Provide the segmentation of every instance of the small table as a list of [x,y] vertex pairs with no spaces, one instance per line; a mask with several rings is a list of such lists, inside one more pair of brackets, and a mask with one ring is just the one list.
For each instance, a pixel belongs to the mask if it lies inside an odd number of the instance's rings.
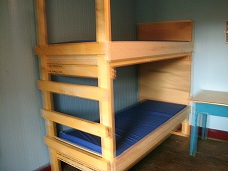
[[190,155],[195,156],[197,148],[198,134],[198,126],[197,126],[199,114],[200,115],[202,116],[202,139],[206,139],[207,135],[206,128],[207,119],[207,115],[211,115],[224,117],[228,117],[228,92],[212,91],[206,90],[202,90],[197,94],[190,99],[192,103],[192,113],[193,111],[192,118],[192,122],[190,146]]

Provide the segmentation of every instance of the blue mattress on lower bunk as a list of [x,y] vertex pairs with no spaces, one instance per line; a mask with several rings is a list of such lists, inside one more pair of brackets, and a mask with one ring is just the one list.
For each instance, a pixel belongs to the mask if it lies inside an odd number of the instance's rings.
[[[116,113],[115,118],[116,143],[116,157],[122,153],[127,149],[133,145],[164,123],[171,118],[180,111],[186,107],[185,105],[176,104],[156,101],[149,100],[138,103],[133,106],[121,111]],[[101,154],[101,141],[100,137],[95,136],[78,130],[70,129],[71,130],[61,131],[59,136],[63,139],[75,144]]]

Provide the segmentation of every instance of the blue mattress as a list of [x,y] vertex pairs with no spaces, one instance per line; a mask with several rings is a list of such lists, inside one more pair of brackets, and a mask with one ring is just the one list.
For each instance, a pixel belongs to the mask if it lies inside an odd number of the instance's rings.
[[[171,118],[180,111],[186,107],[185,105],[176,104],[156,101],[149,100],[142,102],[136,104],[126,109],[116,113],[115,118],[116,142],[116,157],[122,153],[127,149],[133,145],[164,123]],[[100,137],[95,136],[78,130],[70,129],[71,130],[61,131],[59,136],[63,139],[80,146],[101,154],[101,141]]]

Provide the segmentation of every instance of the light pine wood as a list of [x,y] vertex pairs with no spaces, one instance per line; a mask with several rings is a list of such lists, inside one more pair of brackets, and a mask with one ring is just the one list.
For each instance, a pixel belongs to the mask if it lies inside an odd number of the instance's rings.
[[110,4],[110,0],[95,0],[96,5],[96,41],[99,42],[104,42],[111,41],[111,27]]
[[184,136],[189,137],[190,133],[190,127],[189,122],[189,118],[186,118],[182,123],[181,134]]
[[154,56],[162,56],[174,54],[187,53],[191,53],[193,50],[193,43],[191,42],[159,42],[139,41],[120,41],[122,42],[116,41],[112,41],[114,42],[107,42],[108,48],[106,59],[111,62],[113,61],[120,60],[124,60],[138,58],[143,58],[148,57],[152,58]]
[[87,56],[89,55],[83,56],[77,56],[79,55],[73,56],[75,55],[65,56],[60,55],[56,56],[47,56],[47,60],[46,58],[48,64],[69,65],[97,65],[97,56]]
[[228,106],[228,92],[217,91],[209,90],[202,90],[200,91],[190,99],[193,102],[198,102],[202,103],[213,104],[225,106]]
[[53,64],[48,64],[47,68],[47,72],[50,74],[59,75],[64,75],[73,76],[82,77],[97,78],[98,76],[98,71],[97,66],[93,66],[79,65],[71,65]]
[[[36,47],[35,51],[37,55],[59,56],[70,55],[78,55],[82,57],[82,55],[87,55],[106,54],[106,60],[111,61],[109,62],[120,60],[124,60],[138,58],[143,58],[147,57],[167,55],[185,53],[191,53],[193,50],[193,42],[160,42],[138,41],[112,41],[104,43],[82,43],[70,44],[52,45]],[[83,57],[87,58],[86,56]]]
[[106,61],[104,56],[98,56],[98,73],[99,77],[98,82],[99,87],[107,90],[108,96],[108,100],[104,101],[104,100],[99,101],[100,115],[100,123],[104,125],[109,127],[110,131],[110,136],[106,138],[102,138],[101,140],[102,152],[102,156],[106,159],[110,161],[112,161],[115,156],[116,147],[115,140],[115,126],[114,119],[113,96],[113,86],[112,73],[112,69],[107,61]]
[[163,41],[192,41],[193,22],[190,20],[185,20],[181,21],[175,21],[161,22],[145,23],[141,23],[137,25],[138,32],[137,37],[138,35],[138,40]]
[[[112,161],[115,155],[115,130],[114,119],[113,98],[113,83],[111,73],[111,69],[109,65],[110,64],[105,61],[105,56],[103,55],[99,55],[98,58],[98,85],[99,87],[107,90],[108,97],[108,101],[101,100],[99,101],[100,115],[100,123],[104,125],[109,127],[110,131],[110,136],[105,138],[101,138],[102,153],[102,157],[110,161]],[[111,39],[111,27],[110,6],[110,0],[96,0],[96,21],[97,25],[96,30],[96,36],[97,42],[109,42]],[[106,44],[104,48],[107,52]]]
[[178,54],[172,54],[153,56],[144,57],[128,59],[124,60],[121,60],[111,61],[110,64],[111,67],[119,67],[131,65],[137,64],[141,64],[146,63],[159,61],[166,60],[170,59],[183,58],[187,57],[191,55],[190,53],[182,53]]
[[169,102],[181,104],[189,104],[190,90],[190,85],[191,63],[191,58],[187,57],[186,58],[174,59],[145,64],[144,64],[139,67],[139,91],[141,99],[152,99],[156,100]]
[[62,44],[55,44],[43,45],[39,45],[35,47],[35,53],[40,56],[41,55],[57,55],[55,56],[62,55],[89,55],[104,54],[106,50],[104,44],[95,42],[86,42],[82,43],[78,43]]
[[[47,120],[53,121],[53,122],[61,124],[69,127],[83,131],[97,136],[102,137],[104,138],[109,136],[109,130],[107,127],[95,122],[90,121],[65,114],[58,112],[42,109],[41,112],[43,117]],[[92,128],[94,129],[91,129]]]
[[62,161],[80,170],[85,171],[94,171],[94,170],[87,167],[82,164],[80,164],[80,162],[71,158],[69,158],[66,156],[61,154],[57,154],[57,158],[58,158]]
[[47,34],[46,17],[46,11],[45,0],[36,0],[36,19],[37,35],[37,40],[39,45],[44,45],[44,46],[48,44],[47,39]]
[[110,170],[110,166],[109,161],[102,158],[93,154],[87,152],[75,147],[51,137],[45,137],[45,143],[50,147],[58,151],[58,154],[60,154],[69,158],[69,159],[76,160],[83,165],[89,167],[87,168],[92,168],[96,170],[106,170],[106,171]]
[[106,90],[98,87],[92,86],[77,85],[75,84],[65,83],[50,81],[38,81],[38,88],[44,91],[49,91],[55,93],[68,95],[73,96],[90,99],[95,100],[100,100],[107,101],[108,96]]
[[[37,31],[37,35],[38,45],[41,46],[46,46],[48,42],[47,41],[47,28],[46,21],[45,0],[36,0],[36,17]],[[40,79],[43,80],[48,81],[50,80],[50,76],[46,71],[47,64],[46,57],[45,55],[39,55]],[[61,171],[61,164],[56,155],[57,155],[56,150],[49,148],[50,159],[51,165],[51,169]],[[42,92],[43,106],[45,108],[51,110],[53,109],[52,94],[49,92],[45,92],[44,91]],[[55,136],[57,135],[56,130],[56,125],[54,122],[46,120],[48,121],[45,122],[46,126],[47,135],[51,136]]]

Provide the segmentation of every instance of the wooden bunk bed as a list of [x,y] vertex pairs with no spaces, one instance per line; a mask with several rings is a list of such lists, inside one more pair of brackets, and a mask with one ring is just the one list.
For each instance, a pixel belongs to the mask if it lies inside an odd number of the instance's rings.
[[[60,160],[82,170],[92,170],[117,171],[127,170],[140,160],[169,136],[176,127],[187,118],[190,111],[188,99],[190,92],[191,54],[193,50],[192,33],[192,21],[186,21],[155,23],[148,23],[138,24],[138,41],[111,41],[110,0],[96,0],[96,42],[89,42],[58,44],[48,44],[47,37],[46,15],[45,8],[45,0],[36,0],[37,22],[37,32],[38,44],[35,48],[35,53],[39,56],[40,66],[40,79],[37,84],[42,93],[43,101],[42,116],[45,118],[47,135],[45,141],[49,148],[51,167],[53,171],[61,170]],[[155,106],[164,102],[166,105],[177,104],[182,107],[173,113],[168,119],[136,142],[118,155],[116,153],[116,130],[115,116],[113,106],[113,79],[115,79],[115,67],[140,64],[139,71],[139,92],[140,100],[150,99],[155,101]],[[52,93],[62,94],[99,101],[99,106],[100,118],[99,122],[94,122],[71,116],[53,110]],[[59,137],[56,128],[57,123],[64,125],[100,138],[100,153],[75,144],[71,142]],[[81,77],[98,78],[98,86],[89,86],[58,82],[53,82],[49,76],[54,74]],[[185,125],[181,127],[184,134],[188,134],[188,125],[185,121]],[[141,115],[141,109],[136,115]]]

